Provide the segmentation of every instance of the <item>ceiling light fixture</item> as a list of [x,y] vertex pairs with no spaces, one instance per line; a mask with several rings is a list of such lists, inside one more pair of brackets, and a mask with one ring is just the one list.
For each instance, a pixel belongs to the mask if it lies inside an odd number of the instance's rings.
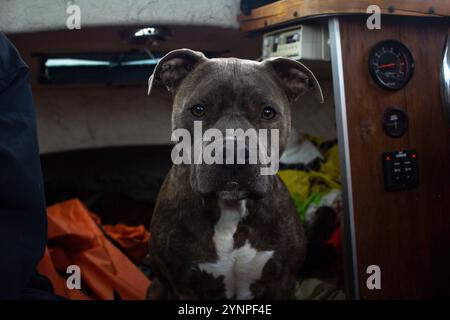
[[129,43],[134,44],[143,44],[150,43],[154,46],[158,45],[161,42],[165,41],[171,34],[170,30],[166,27],[157,27],[151,26],[153,27],[148,27],[131,30],[131,32],[126,32],[125,37]]

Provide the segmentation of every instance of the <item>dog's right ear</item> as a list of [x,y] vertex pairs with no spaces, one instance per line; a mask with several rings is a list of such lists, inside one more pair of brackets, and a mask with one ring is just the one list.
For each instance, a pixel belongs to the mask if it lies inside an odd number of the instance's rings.
[[284,88],[290,101],[295,102],[301,96],[309,90],[314,89],[317,98],[320,104],[324,102],[322,90],[318,81],[312,71],[300,62],[287,58],[275,57],[265,60],[262,64],[270,67],[274,71],[278,81]]
[[175,95],[177,89],[184,78],[188,74],[201,63],[207,60],[203,53],[187,49],[179,49],[170,52],[163,57],[158,63],[148,81],[148,95],[149,95],[156,81],[161,81],[172,95]]

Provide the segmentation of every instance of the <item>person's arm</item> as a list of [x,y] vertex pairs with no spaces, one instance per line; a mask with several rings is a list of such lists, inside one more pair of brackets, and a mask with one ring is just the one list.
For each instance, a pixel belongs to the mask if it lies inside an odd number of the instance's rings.
[[34,274],[36,266],[43,254],[46,241],[47,231],[45,205],[43,186],[37,139],[35,110],[29,82],[29,69],[23,61],[15,48],[1,32],[0,35],[0,299],[17,299]]

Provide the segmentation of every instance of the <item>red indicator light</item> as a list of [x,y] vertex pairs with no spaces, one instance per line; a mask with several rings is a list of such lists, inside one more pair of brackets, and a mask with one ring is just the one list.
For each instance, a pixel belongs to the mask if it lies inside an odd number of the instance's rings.
[[390,156],[387,156],[386,159],[388,161],[390,161],[391,157],[390,159]]
[[412,154],[411,156],[412,158],[416,158],[416,154]]

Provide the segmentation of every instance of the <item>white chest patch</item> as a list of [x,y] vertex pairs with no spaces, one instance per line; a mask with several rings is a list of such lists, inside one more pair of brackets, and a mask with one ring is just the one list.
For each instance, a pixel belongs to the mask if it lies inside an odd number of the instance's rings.
[[247,215],[247,211],[244,199],[236,205],[231,206],[221,202],[219,204],[221,211],[221,215],[215,226],[213,239],[219,260],[213,263],[203,263],[199,264],[199,269],[211,274],[215,277],[224,276],[225,291],[227,299],[253,299],[250,289],[251,284],[260,278],[263,269],[268,260],[273,256],[273,251],[258,251],[250,245],[248,239],[243,247],[238,248],[234,248],[234,241],[233,237],[236,231],[239,221]]

